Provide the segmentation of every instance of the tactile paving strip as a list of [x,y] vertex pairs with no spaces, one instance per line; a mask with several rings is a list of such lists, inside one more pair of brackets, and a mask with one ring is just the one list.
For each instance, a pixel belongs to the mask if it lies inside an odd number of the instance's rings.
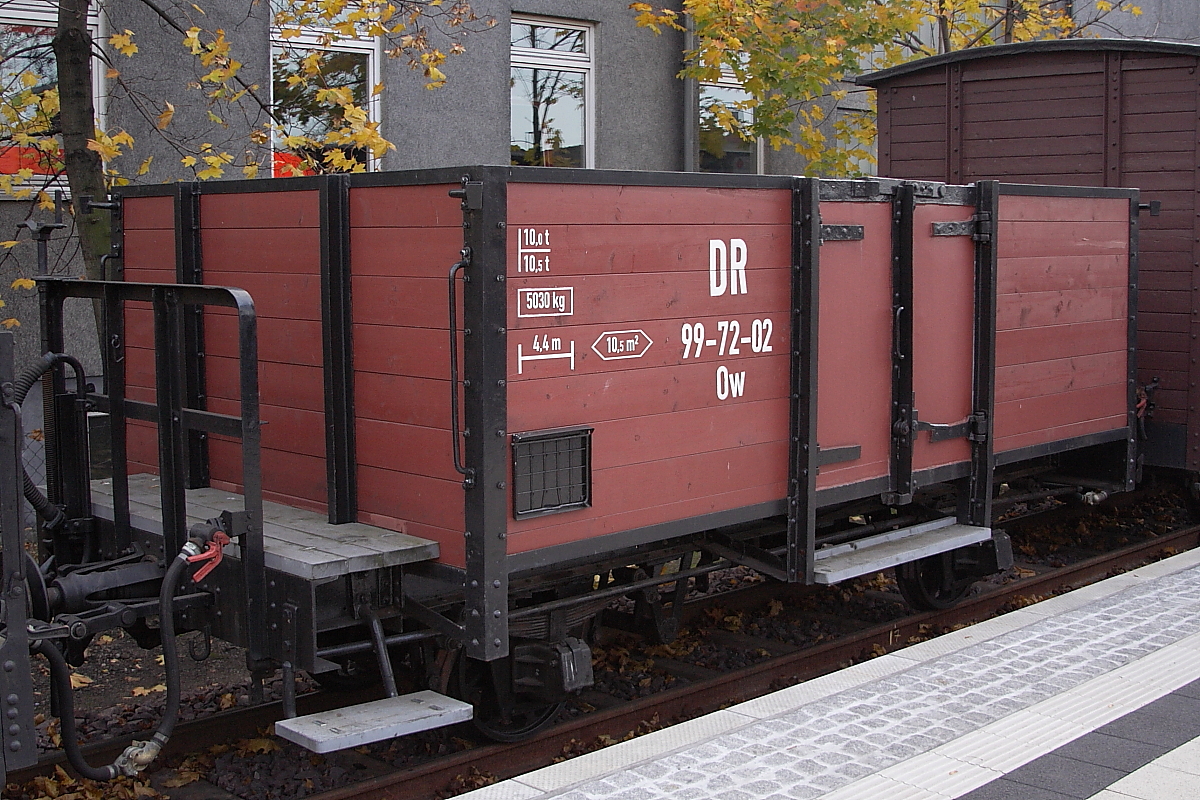
[[[954,797],[1164,694],[1196,677],[1191,663],[1182,671],[1191,675],[1147,690],[1133,686],[1142,675],[1150,685],[1163,675],[1182,641],[1200,633],[1200,568],[1190,552],[1172,559],[1175,573],[1164,563],[1116,578],[1107,586],[1086,591],[1086,604],[1065,597],[997,622],[994,636],[972,643],[962,630],[958,648],[943,654],[919,646],[860,666],[875,674],[830,676],[834,694],[804,697],[807,684],[745,704],[746,724],[666,751],[649,736],[622,744],[620,751],[607,753],[608,771],[602,774],[570,761],[466,795],[473,800],[497,800],[502,797],[560,797],[564,800],[800,800],[819,797]],[[993,752],[1000,764],[956,754],[946,745],[967,738],[1015,740],[1016,745]],[[1187,662],[1200,655],[1200,639],[1185,644]],[[720,713],[738,715],[742,705]],[[987,624],[973,629],[982,639]],[[1029,623],[1012,629],[1018,618]],[[930,657],[919,664],[907,659]],[[552,771],[555,779],[540,780]]]

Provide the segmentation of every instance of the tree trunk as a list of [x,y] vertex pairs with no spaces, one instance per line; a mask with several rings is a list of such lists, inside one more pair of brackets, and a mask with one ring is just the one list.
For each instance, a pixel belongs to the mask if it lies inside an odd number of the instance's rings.
[[[98,202],[107,199],[102,163],[98,153],[88,148],[88,140],[95,137],[95,118],[92,69],[92,40],[87,24],[89,0],[58,0],[58,27],[52,44],[56,59],[60,108],[59,122],[62,138],[65,169],[72,198],[76,231],[80,241],[86,277],[95,280],[106,279],[100,258],[110,251],[111,231],[108,211],[92,211],[85,213],[81,200],[83,196],[90,196]],[[98,303],[94,305],[97,334],[101,332],[101,311]]]

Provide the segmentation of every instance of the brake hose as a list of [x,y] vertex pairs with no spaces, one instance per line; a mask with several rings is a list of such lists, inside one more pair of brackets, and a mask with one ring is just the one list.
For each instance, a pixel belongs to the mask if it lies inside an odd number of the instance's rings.
[[181,700],[180,665],[175,643],[173,600],[178,584],[189,566],[188,558],[200,554],[201,548],[189,541],[172,561],[164,577],[160,591],[160,633],[166,677],[166,703],[161,721],[148,741],[135,741],[111,764],[97,768],[87,763],[80,748],[74,718],[74,701],[69,668],[64,656],[49,639],[38,640],[31,649],[49,659],[51,672],[51,688],[60,716],[61,736],[67,760],[81,777],[98,781],[110,780],[120,775],[135,776],[153,762],[171,736],[178,717]]
[[[22,405],[30,389],[41,377],[60,362],[69,363],[75,373],[77,395],[81,397],[87,396],[86,379],[82,366],[78,360],[66,354],[46,353],[26,368],[14,382],[14,401],[18,407]],[[65,516],[62,510],[55,505],[39,490],[26,471],[22,463],[23,494],[46,524],[48,528],[55,529],[65,521]]]

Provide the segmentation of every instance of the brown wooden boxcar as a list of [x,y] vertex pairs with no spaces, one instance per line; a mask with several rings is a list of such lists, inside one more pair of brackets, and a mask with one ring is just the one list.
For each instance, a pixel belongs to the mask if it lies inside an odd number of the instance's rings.
[[[324,512],[331,524],[364,524],[380,538],[401,532],[437,546],[438,568],[406,571],[405,581],[441,582],[464,598],[463,641],[471,657],[487,661],[507,655],[511,636],[542,638],[555,629],[552,609],[536,620],[509,595],[602,569],[696,550],[746,563],[786,581],[830,582],[989,541],[993,468],[1079,452],[1108,485],[1128,489],[1134,479],[1134,320],[1138,194],[1130,190],[902,181],[619,173],[479,167],[454,170],[124,189],[120,229],[126,281],[226,284],[249,289],[258,311],[263,496],[287,505]],[[211,307],[185,325],[190,406],[237,415],[235,318]],[[237,492],[242,480],[238,443],[212,435],[191,438],[187,481]],[[123,363],[129,399],[154,399],[153,316],[130,303]],[[925,508],[894,532],[888,507],[905,508],[934,484],[955,486],[961,508],[932,521]],[[154,425],[130,421],[130,471],[158,469]],[[321,637],[341,624],[327,614],[306,637],[301,665],[317,666]],[[887,512],[858,535],[863,500]],[[312,605],[337,594],[318,588],[296,603]],[[353,577],[339,574],[312,579],[324,587]],[[303,619],[320,620],[321,609],[302,607]]]
[[1143,204],[1155,204],[1152,216],[1143,216],[1140,241],[1138,353],[1141,385],[1159,387],[1150,392],[1151,408],[1143,450],[1147,464],[1200,470],[1200,367],[1200,317],[1195,316],[1200,288],[1200,81],[1200,47],[1176,43],[1127,40],[1068,40],[1026,43],[974,49],[925,59],[859,78],[859,82],[878,91],[880,173],[901,178],[966,182],[995,178],[1026,183],[1140,187]]

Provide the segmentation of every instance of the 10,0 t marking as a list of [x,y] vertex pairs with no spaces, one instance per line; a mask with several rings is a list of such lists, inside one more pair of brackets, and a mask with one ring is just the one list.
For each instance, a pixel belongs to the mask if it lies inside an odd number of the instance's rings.
[[705,339],[706,331],[703,323],[684,323],[681,330],[681,340],[683,344],[683,358],[699,358],[705,347],[718,347],[718,356],[742,354],[741,345],[749,345],[752,352],[757,353],[774,352],[770,341],[773,331],[773,324],[771,318],[753,320],[750,326],[750,335],[743,337],[741,323],[737,320],[719,320],[716,325],[720,338]]

